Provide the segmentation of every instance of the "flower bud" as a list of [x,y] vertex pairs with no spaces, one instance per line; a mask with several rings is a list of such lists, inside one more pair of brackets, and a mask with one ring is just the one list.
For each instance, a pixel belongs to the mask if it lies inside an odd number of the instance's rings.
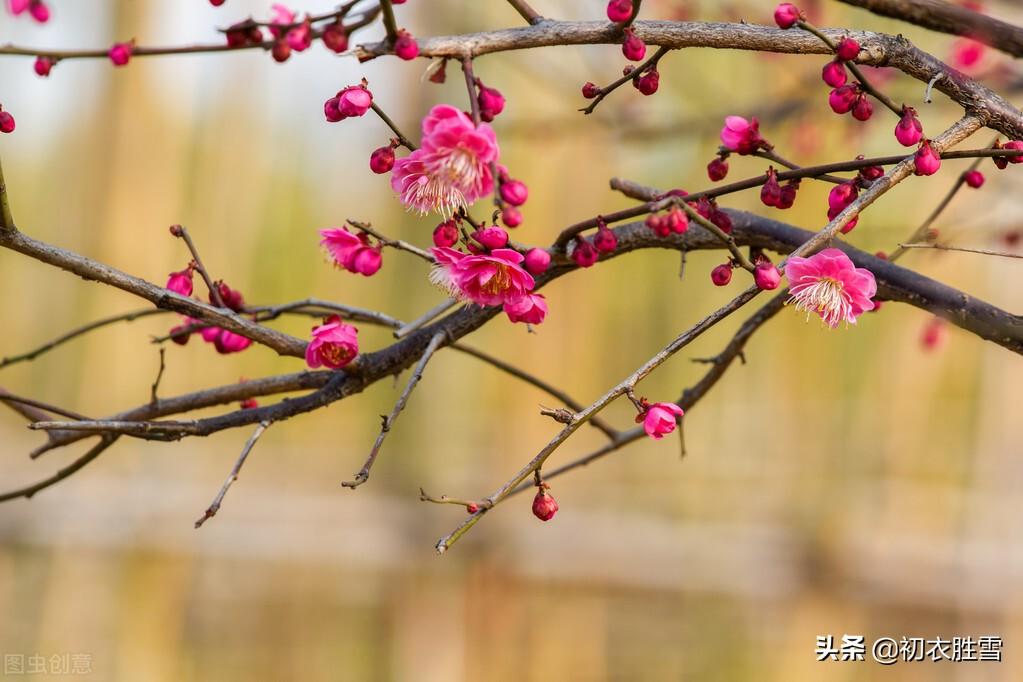
[[634,32],[630,27],[624,30],[625,37],[622,46],[622,51],[624,56],[631,61],[642,61],[646,53],[646,45]]
[[595,84],[591,82],[586,82],[582,87],[582,94],[584,98],[588,99],[592,99],[597,97],[601,92],[601,88]]
[[394,166],[395,160],[394,148],[390,145],[386,145],[373,151],[370,158],[370,167],[373,172],[377,174],[382,174],[391,170]]
[[848,113],[852,109],[858,98],[858,87],[853,84],[847,84],[832,90],[829,96],[829,104],[831,108],[835,113],[840,114]]
[[522,224],[523,218],[521,212],[516,206],[506,205],[502,208],[501,215],[501,220],[506,227],[510,228],[514,228]]
[[715,157],[707,166],[707,173],[710,180],[716,182],[724,179],[727,175],[729,168],[727,161],[723,158],[719,157]]
[[352,272],[360,274],[364,276],[371,276],[380,270],[382,263],[382,255],[379,247],[370,247],[366,246],[356,250],[350,264]]
[[766,206],[773,207],[777,206],[781,196],[781,188],[777,180],[777,172],[770,166],[767,173],[768,177],[761,190],[761,200]]
[[501,198],[506,202],[514,206],[521,206],[528,200],[528,188],[524,183],[518,180],[507,180],[501,183],[500,188]]
[[825,83],[833,88],[837,88],[846,84],[847,80],[847,73],[844,64],[837,59],[826,64],[822,70],[822,78]]
[[985,181],[985,176],[979,171],[975,170],[971,170],[964,173],[963,178],[964,182],[970,187],[976,189],[981,187]]
[[730,283],[732,276],[732,272],[733,268],[731,263],[725,263],[715,267],[711,272],[711,280],[715,286],[724,286]]
[[775,265],[766,260],[758,263],[754,271],[754,278],[757,286],[763,290],[774,290],[779,286],[781,278],[781,274]]
[[532,510],[534,515],[539,519],[546,522],[554,517],[559,508],[558,504],[550,494],[542,489],[536,494],[532,504]]
[[419,53],[418,43],[410,33],[404,30],[400,30],[397,37],[394,42],[394,52],[401,60],[411,60],[416,58]]
[[48,77],[54,64],[53,60],[47,57],[40,56],[36,58],[34,65],[34,70],[36,74],[42,77]]
[[186,297],[192,296],[193,290],[193,268],[190,266],[179,272],[174,272],[170,274],[165,288]]
[[593,239],[594,247],[601,253],[612,253],[617,247],[617,237],[605,224],[601,224],[596,234]]
[[325,46],[333,52],[338,53],[342,53],[348,49],[349,41],[348,34],[340,20],[327,26],[322,35],[322,40]]
[[657,92],[659,84],[659,72],[655,69],[651,69],[634,81],[638,90],[645,96],[649,96]]
[[546,271],[549,267],[551,260],[551,256],[546,250],[539,248],[532,248],[525,254],[524,267],[531,275],[539,275]]
[[632,16],[634,9],[633,0],[610,0],[607,6],[607,16],[610,21],[618,23],[622,23],[628,21]]
[[856,59],[861,49],[858,42],[851,38],[845,36],[837,45],[836,52],[837,58],[843,61],[852,61]]
[[110,48],[108,55],[112,63],[116,66],[123,66],[128,64],[132,55],[133,47],[131,43],[117,43]]
[[777,7],[774,13],[774,18],[778,26],[783,29],[789,29],[803,18],[802,13],[796,6],[790,3],[780,3]]
[[479,87],[478,100],[481,119],[486,122],[490,122],[503,111],[505,104],[505,99],[501,92],[496,89],[487,87],[477,78],[477,83]]
[[919,142],[923,135],[922,130],[922,126],[913,107],[904,107],[902,115],[895,129],[895,137],[900,144],[907,147],[916,146]]
[[290,58],[292,50],[291,46],[284,40],[277,40],[274,44],[271,50],[271,55],[275,62],[282,63],[286,61]]
[[503,248],[507,245],[509,238],[508,233],[503,229],[496,227],[491,227],[478,230],[472,235],[476,240],[485,247],[490,250]]
[[373,98],[372,94],[365,86],[360,84],[346,87],[341,91],[337,93],[337,108],[343,118],[354,117],[362,117],[371,107]]
[[450,247],[457,243],[459,238],[459,231],[454,220],[448,220],[438,225],[433,232],[433,242],[436,247]]
[[11,133],[15,130],[16,124],[14,117],[8,112],[4,111],[0,111],[0,133]]
[[939,170],[941,163],[940,156],[932,148],[929,140],[924,139],[921,143],[914,157],[915,170],[915,174],[919,176],[927,176],[932,175]]
[[585,268],[590,267],[596,263],[599,257],[599,253],[592,243],[588,240],[582,237],[576,237],[574,249],[571,255],[573,261],[579,266]]
[[856,99],[851,112],[853,117],[860,121],[866,121],[871,118],[873,111],[873,105],[865,95],[861,93]]

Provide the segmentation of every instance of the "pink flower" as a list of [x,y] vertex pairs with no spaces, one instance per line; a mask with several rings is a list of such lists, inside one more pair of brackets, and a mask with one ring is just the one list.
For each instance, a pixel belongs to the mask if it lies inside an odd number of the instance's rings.
[[648,406],[645,412],[637,416],[636,421],[642,421],[644,429],[648,436],[656,440],[660,440],[666,435],[671,433],[676,429],[678,419],[684,415],[683,409],[676,404],[660,402]]
[[314,328],[312,332],[312,338],[306,349],[306,360],[309,367],[315,369],[325,366],[332,369],[338,369],[347,365],[358,355],[357,329],[353,326],[343,323],[339,317],[335,316],[328,319],[326,323]]
[[499,249],[503,248],[507,245],[509,238],[508,233],[503,229],[496,227],[491,227],[478,230],[473,235],[478,242],[488,249]]
[[282,4],[278,3],[271,6],[271,12],[270,23],[275,24],[269,28],[272,34],[276,37],[280,37],[282,33],[282,27],[295,23],[296,13]]
[[838,114],[845,114],[852,110],[859,98],[860,94],[858,86],[854,84],[846,84],[832,90],[829,96],[829,105],[834,112]]
[[108,55],[112,63],[116,66],[123,66],[129,63],[133,50],[133,45],[130,43],[117,43],[110,48]]
[[922,125],[919,120],[915,110],[911,107],[904,106],[902,116],[895,129],[895,136],[898,142],[904,146],[909,147],[917,145],[922,137]]
[[503,111],[506,102],[505,98],[499,90],[485,86],[479,79],[475,79],[479,89],[478,98],[478,102],[480,109],[480,116],[483,121],[490,122]]
[[171,273],[167,282],[166,288],[183,296],[188,297],[192,295],[193,289],[193,268],[190,266],[181,271]]
[[445,247],[435,247],[431,250],[437,262],[430,276],[432,282],[446,290],[452,297],[473,302],[483,306],[492,306],[517,303],[535,287],[535,280],[520,265],[525,257],[512,249],[495,249],[489,254],[470,255]]
[[915,155],[914,162],[916,175],[927,176],[932,175],[938,171],[941,165],[941,160],[939,155],[931,146],[930,141],[925,139],[921,143]]
[[224,329],[218,329],[218,333],[213,340],[214,345],[218,353],[225,354],[240,352],[251,346],[252,342],[250,339]]
[[759,148],[766,145],[766,141],[759,135],[759,123],[755,117],[749,120],[735,115],[726,117],[725,124],[720,133],[720,138],[723,145],[730,150],[743,155],[751,154]]
[[420,148],[396,162],[391,179],[392,188],[400,195],[403,204],[423,214],[435,211],[447,216],[494,191],[494,180],[490,166],[499,157],[499,149],[494,131],[485,123],[476,128],[470,118],[451,105],[439,105],[434,107],[422,122],[422,139]]
[[40,23],[46,23],[50,17],[50,10],[43,0],[8,0],[9,11],[13,14],[17,16],[28,10],[33,19]]
[[303,23],[296,27],[289,30],[286,36],[286,41],[290,48],[297,52],[302,52],[309,48],[312,44],[312,31],[310,22],[307,18]]
[[10,12],[15,15],[19,15],[28,9],[31,2],[31,0],[8,0],[8,7]]
[[509,179],[501,183],[500,188],[501,198],[506,202],[514,206],[521,206],[528,200],[528,188],[524,183],[518,180]]
[[790,297],[788,302],[796,304],[796,309],[817,313],[826,324],[833,328],[843,321],[855,324],[859,315],[874,308],[873,297],[876,293],[876,282],[873,274],[865,268],[856,268],[848,256],[838,249],[830,248],[822,251],[808,258],[794,256],[788,259],[785,272],[790,284]]
[[537,325],[543,322],[549,310],[544,296],[540,294],[528,294],[513,302],[505,302],[504,311],[513,323],[523,322],[529,324]]
[[341,267],[350,272],[370,276],[378,272],[382,264],[382,257],[380,247],[371,245],[369,237],[364,233],[356,235],[348,231],[346,227],[321,230],[320,234],[323,238],[320,243],[331,257],[337,267]]
[[757,286],[762,290],[771,290],[775,289],[779,286],[781,278],[781,274],[776,266],[770,262],[765,260],[758,263],[754,270],[754,279]]
[[856,59],[860,52],[861,48],[858,42],[851,38],[845,37],[837,44],[836,53],[837,58],[843,61],[851,61]]
[[350,117],[361,117],[371,108],[373,97],[371,92],[367,89],[365,85],[361,84],[347,87],[336,94],[336,103],[337,109],[342,119]]

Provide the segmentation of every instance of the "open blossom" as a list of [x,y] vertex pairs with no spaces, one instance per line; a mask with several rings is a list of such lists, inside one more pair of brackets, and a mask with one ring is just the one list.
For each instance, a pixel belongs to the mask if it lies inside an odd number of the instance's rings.
[[766,141],[759,135],[759,121],[755,118],[748,120],[739,116],[727,116],[725,120],[725,124],[720,133],[720,138],[723,145],[730,150],[742,155],[751,154],[761,147],[767,146]]
[[548,307],[544,296],[540,294],[527,294],[517,301],[504,303],[504,311],[513,323],[521,322],[536,325],[541,324],[544,320],[548,311]]
[[406,206],[423,214],[435,211],[447,216],[494,191],[494,179],[490,166],[499,157],[499,149],[493,129],[485,122],[477,128],[466,114],[451,105],[439,105],[434,107],[422,122],[422,138],[421,147],[407,156],[396,161],[391,180],[392,187]]
[[796,309],[818,314],[825,323],[834,329],[842,320],[855,324],[857,317],[864,312],[872,310],[875,306],[872,299],[876,292],[876,282],[873,274],[865,268],[856,268],[848,256],[838,249],[830,248],[822,251],[808,258],[793,256],[788,260],[785,273],[790,283],[790,302],[796,304]]
[[331,257],[337,267],[341,267],[350,272],[370,276],[378,272],[382,264],[382,257],[380,247],[371,245],[369,238],[365,233],[355,235],[344,227],[320,230],[321,239],[320,243]]
[[170,274],[165,288],[187,297],[192,295],[193,289],[193,268],[190,266],[179,272],[174,272]]
[[656,440],[660,440],[666,435],[671,433],[675,430],[678,418],[684,415],[683,409],[674,403],[662,403],[649,404],[645,412],[637,416],[636,421],[642,421],[644,429],[648,436]]
[[358,355],[358,342],[357,338],[358,330],[353,326],[343,323],[339,316],[333,316],[322,325],[315,327],[312,332],[312,338],[306,349],[306,360],[309,367],[314,369],[325,366],[332,369],[338,369],[347,365]]
[[522,268],[523,256],[512,249],[495,249],[489,254],[470,255],[445,247],[436,247],[431,249],[437,263],[430,275],[431,282],[443,288],[455,298],[471,301],[482,306],[494,306],[508,303],[517,304],[534,288],[535,282],[532,276]]

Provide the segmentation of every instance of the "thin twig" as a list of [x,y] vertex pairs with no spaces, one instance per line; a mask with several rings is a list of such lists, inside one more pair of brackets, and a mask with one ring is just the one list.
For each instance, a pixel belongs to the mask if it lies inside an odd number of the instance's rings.
[[199,433],[196,420],[172,421],[141,421],[95,420],[84,419],[76,421],[48,421],[29,424],[30,430],[55,431],[79,431],[88,433],[128,435],[145,439],[160,440],[175,440],[187,435],[194,435]]
[[[508,374],[534,386],[547,393],[560,401],[574,412],[580,412],[584,407],[566,393],[539,378],[482,351],[460,343],[454,343],[450,347],[483,361]],[[608,438],[613,440],[618,432],[599,417],[595,416],[590,420],[590,424],[604,433]]]
[[395,331],[393,336],[397,339],[401,339],[435,319],[452,308],[460,304],[459,300],[453,299],[448,299],[429,310],[418,318],[406,324]]
[[69,410],[44,402],[11,394],[6,391],[0,390],[0,403],[15,403],[35,408],[50,413],[78,421],[91,419],[82,414]]
[[220,508],[224,498],[232,484],[237,480],[241,469],[253,447],[269,426],[269,422],[264,421],[259,423],[256,429],[246,443],[240,455],[220,490],[202,517],[195,521],[194,527],[198,529],[209,519],[216,515]]
[[481,119],[480,105],[477,95],[472,56],[464,56],[461,61],[462,68],[465,79],[471,110],[471,116],[476,127],[480,127]]
[[977,248],[959,247],[944,245],[936,243],[905,243],[898,245],[903,249],[932,249],[944,251],[952,251],[1019,259],[1023,259],[1023,254]]
[[750,272],[754,272],[755,267],[743,253],[739,248],[734,238],[729,234],[725,232],[718,226],[698,213],[691,205],[680,199],[675,203],[686,212],[690,219],[709,231],[722,241],[731,254],[733,258],[741,267]]
[[121,314],[101,319],[76,328],[28,352],[18,355],[0,359],[0,369],[15,364],[26,361],[30,361],[47,352],[63,344],[87,333],[119,322],[130,322],[143,317],[166,314],[172,311],[157,309],[144,309]]
[[196,268],[206,285],[212,302],[219,308],[224,308],[226,307],[220,293],[219,287],[213,281],[202,261],[197,248],[194,243],[187,229],[181,225],[175,225],[171,227],[171,233],[184,241],[191,255]]
[[0,164],[0,230],[17,230],[13,217],[7,188],[3,173],[2,164]]
[[387,40],[393,45],[398,36],[398,29],[391,0],[380,0],[380,7],[383,17],[383,22],[386,32]]
[[99,442],[83,455],[69,465],[61,469],[54,475],[29,486],[5,493],[0,494],[0,502],[3,502],[23,497],[30,498],[40,491],[56,484],[72,475],[94,460],[117,440],[117,436],[104,435]]
[[151,386],[151,404],[155,404],[158,403],[158,390],[165,371],[165,348],[161,347],[159,350],[159,369],[155,380]]
[[438,504],[451,504],[461,506],[468,508],[473,505],[478,507],[480,503],[470,500],[464,500],[448,497],[446,494],[439,497],[434,497],[425,492],[424,488],[420,488],[420,501]]
[[404,135],[391,118],[374,102],[371,102],[371,108],[377,115],[390,129],[396,136],[399,142],[410,151],[415,151],[417,147],[408,137]]
[[385,245],[394,248],[408,252],[426,261],[432,266],[435,262],[434,257],[428,252],[422,249],[402,240],[396,240],[388,238],[373,228],[371,224],[354,220],[349,218],[347,222],[356,228],[372,236]]
[[413,390],[421,380],[426,366],[430,359],[446,338],[446,332],[437,332],[431,339],[418,363],[415,367],[406,387],[398,399],[389,416],[383,417],[381,430],[363,466],[355,476],[354,480],[342,482],[342,486],[353,490],[367,481],[371,470],[387,435],[401,412],[404,408]]
[[544,21],[544,18],[540,15],[524,0],[508,0],[509,4],[519,13],[521,17],[531,25],[535,25]]

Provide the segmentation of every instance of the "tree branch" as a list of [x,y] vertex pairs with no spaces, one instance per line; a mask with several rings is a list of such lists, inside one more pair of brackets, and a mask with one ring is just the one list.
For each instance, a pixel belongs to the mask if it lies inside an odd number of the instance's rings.
[[266,422],[261,422],[246,443],[241,453],[219,492],[202,517],[197,520],[194,525],[195,529],[199,529],[206,521],[216,515],[220,508],[223,500],[232,484],[237,480],[241,469],[254,446],[270,424]]

